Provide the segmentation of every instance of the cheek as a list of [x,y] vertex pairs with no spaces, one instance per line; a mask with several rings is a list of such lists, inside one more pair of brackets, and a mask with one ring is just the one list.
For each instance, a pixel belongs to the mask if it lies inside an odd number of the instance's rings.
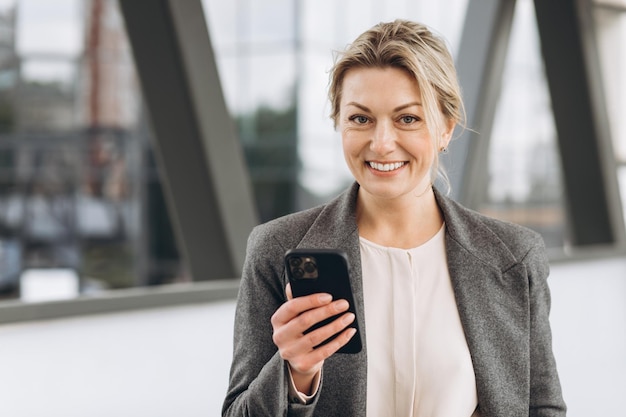
[[422,134],[421,132],[417,133],[412,133],[402,136],[401,141],[400,141],[403,147],[413,153],[422,155],[426,153],[432,153],[435,148],[429,135]]
[[355,152],[359,149],[359,137],[357,133],[350,130],[346,129],[341,132],[342,144],[343,149],[346,156]]

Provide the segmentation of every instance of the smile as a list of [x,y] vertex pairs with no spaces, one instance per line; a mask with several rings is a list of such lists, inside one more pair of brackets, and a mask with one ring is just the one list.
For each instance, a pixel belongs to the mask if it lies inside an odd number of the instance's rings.
[[387,172],[391,171],[396,170],[402,167],[406,164],[406,162],[384,163],[386,164],[368,161],[367,164],[373,169],[379,171]]

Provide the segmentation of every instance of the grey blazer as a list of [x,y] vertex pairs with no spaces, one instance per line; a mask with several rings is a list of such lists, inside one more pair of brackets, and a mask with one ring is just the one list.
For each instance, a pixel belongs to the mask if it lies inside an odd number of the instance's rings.
[[[534,232],[522,227],[489,218],[464,208],[435,190],[435,195],[446,222],[446,249],[449,270],[462,323],[471,355],[476,378],[479,405],[482,417],[565,416],[566,411],[552,350],[549,320],[550,296],[546,280],[549,270],[542,239]],[[223,416],[271,416],[365,417],[366,411],[367,345],[360,354],[336,354],[325,361],[319,392],[310,404],[302,405],[288,399],[288,370],[272,340],[271,316],[286,299],[283,257],[286,250],[293,248],[339,248],[346,252],[350,261],[357,315],[364,343],[367,329],[364,322],[361,262],[355,212],[358,184],[354,184],[350,189],[328,204],[286,216],[256,227],[250,234],[235,316],[233,357],[228,391],[223,406]]]

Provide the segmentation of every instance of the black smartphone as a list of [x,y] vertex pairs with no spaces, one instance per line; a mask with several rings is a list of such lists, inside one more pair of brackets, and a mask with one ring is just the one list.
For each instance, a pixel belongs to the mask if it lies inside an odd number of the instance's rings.
[[[361,351],[362,345],[356,317],[355,305],[349,277],[349,268],[347,256],[343,251],[332,249],[293,249],[286,252],[284,259],[287,276],[291,285],[292,295],[296,297],[317,293],[328,293],[332,295],[334,300],[345,299],[349,304],[348,311],[355,314],[355,320],[347,327],[354,327],[358,332],[337,352],[344,353],[357,353]],[[328,323],[346,312],[337,315],[316,324],[305,332],[305,334]],[[322,342],[319,346],[327,343],[335,338],[337,334]]]

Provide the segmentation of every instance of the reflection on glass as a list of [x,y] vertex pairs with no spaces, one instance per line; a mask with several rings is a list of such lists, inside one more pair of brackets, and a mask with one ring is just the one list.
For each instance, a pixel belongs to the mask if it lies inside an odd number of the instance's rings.
[[282,214],[318,204],[343,189],[352,178],[344,163],[340,141],[330,121],[327,99],[328,70],[332,64],[334,51],[341,50],[358,34],[380,21],[401,18],[419,20],[432,26],[450,41],[453,51],[461,30],[467,0],[449,0],[438,2],[399,0],[384,2],[377,0],[344,1],[320,0],[235,0],[228,2],[217,0],[202,0],[229,109],[235,117],[245,149],[261,220],[267,220]]
[[563,247],[565,240],[565,212],[563,206],[563,187],[561,181],[561,171],[556,142],[557,138],[546,79],[544,74],[532,1],[522,0],[517,2],[503,81],[503,86],[495,117],[489,156],[489,174],[486,198],[480,210],[492,216],[529,226],[542,234],[548,247]]
[[626,107],[626,62],[626,6],[616,5],[609,1],[597,1],[595,12],[596,34],[603,78],[603,82],[610,128],[618,169],[618,179],[624,216],[626,220],[626,119],[623,112]]
[[[78,275],[79,293],[190,280],[181,264],[150,145],[150,136],[123,22],[115,0],[0,0],[0,298],[20,298],[20,279],[25,271],[67,272]],[[333,0],[202,0],[226,100],[237,124],[262,221],[319,203],[344,188],[351,179],[343,161],[339,136],[328,117],[327,84],[334,53],[358,34],[379,21],[403,18],[418,20],[435,28],[456,52],[468,0],[425,1]],[[531,0],[518,0],[503,88],[491,140],[489,174],[481,211],[540,230],[549,246],[562,247],[567,237],[561,174],[550,102],[543,73]],[[608,98],[618,154],[624,163],[623,117],[615,116],[623,107],[623,80],[625,14],[613,11],[600,15],[607,41],[600,46],[606,62],[613,64]]]
[[159,179],[150,156],[149,133],[142,111],[140,93],[123,22],[115,0],[59,0],[52,2],[20,0],[0,3],[0,297],[37,301],[72,297],[101,290],[171,282],[184,279],[165,209]]

